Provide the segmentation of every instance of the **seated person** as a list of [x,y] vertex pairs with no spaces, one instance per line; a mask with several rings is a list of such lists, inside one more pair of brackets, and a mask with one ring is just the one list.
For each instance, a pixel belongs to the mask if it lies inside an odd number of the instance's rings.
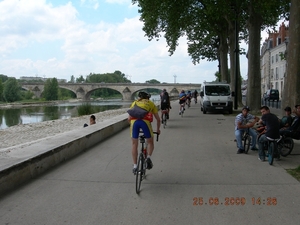
[[291,115],[291,107],[288,106],[284,108],[285,112],[286,115],[282,117],[282,119],[280,121],[280,129],[283,130],[291,126],[293,119]]
[[278,118],[275,114],[271,113],[269,108],[266,106],[262,106],[261,109],[262,116],[260,120],[259,119],[259,123],[264,125],[265,127],[266,125],[266,131],[259,137],[258,141],[259,151],[259,158],[257,158],[261,161],[265,161],[265,151],[264,147],[267,142],[268,142],[268,138],[276,139],[280,137],[279,132],[279,125]]
[[[91,115],[90,118],[90,125],[96,124],[96,119],[94,115]],[[85,127],[87,127],[89,125],[85,123],[84,126]]]
[[[244,147],[242,144],[242,136],[246,129],[249,128],[253,127],[256,122],[258,122],[259,118],[253,115],[249,114],[250,109],[249,108],[248,106],[244,106],[242,109],[242,112],[236,116],[235,121],[235,133],[238,149],[237,154],[240,154],[245,152]],[[259,150],[256,148],[256,144],[257,134],[253,129],[249,129],[249,133],[252,138],[252,143],[251,150]],[[255,120],[251,123],[248,123],[252,120]]]
[[290,137],[296,139],[300,139],[300,104],[299,104],[295,106],[294,115],[295,113],[295,118],[294,118],[292,123],[291,126],[286,128],[287,129],[281,130],[280,131],[280,135],[285,135],[283,136]]

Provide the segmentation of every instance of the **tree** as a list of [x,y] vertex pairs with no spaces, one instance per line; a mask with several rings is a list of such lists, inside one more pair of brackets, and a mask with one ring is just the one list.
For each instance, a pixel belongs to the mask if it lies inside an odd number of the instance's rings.
[[4,84],[3,95],[4,99],[8,102],[12,102],[17,101],[21,99],[20,94],[21,88],[19,84],[16,79],[17,78],[9,78]]
[[44,88],[43,97],[48,101],[54,100],[58,100],[58,82],[56,78],[51,78],[53,79],[47,79],[45,83]]
[[[289,0],[271,0],[267,1],[255,0],[166,0],[132,0],[133,4],[138,4],[141,16],[140,20],[144,22],[143,29],[150,40],[159,39],[163,34],[169,47],[169,51],[171,56],[176,49],[180,37],[186,35],[188,39],[188,52],[194,62],[198,62],[202,59],[214,60],[218,59],[220,67],[221,79],[233,82],[235,81],[233,74],[240,74],[239,63],[236,67],[232,67],[238,58],[234,59],[234,51],[240,51],[234,47],[235,37],[233,30],[235,20],[238,24],[238,31],[242,31],[243,38],[249,38],[248,66],[250,67],[248,73],[249,89],[253,89],[249,95],[249,103],[254,110],[258,109],[260,100],[260,56],[260,31],[267,26],[275,25],[279,18],[286,13]],[[230,44],[231,76],[228,80],[227,67],[228,39]],[[237,72],[234,71],[238,68]]]
[[72,75],[70,81],[70,83],[75,83],[75,79],[74,75]]
[[78,78],[76,78],[76,83],[83,83],[85,80],[82,75]]
[[147,81],[144,83],[155,84],[160,84],[160,82],[159,81],[155,79],[152,79]]
[[4,100],[3,99],[3,88],[4,90],[3,84],[1,78],[0,80],[0,101]]
[[246,14],[247,28],[249,33],[248,64],[248,73],[247,96],[247,103],[254,112],[258,112],[261,106],[261,87],[260,79],[261,81],[260,68],[260,48],[261,30],[265,27],[271,26],[275,26],[278,21],[280,17],[285,17],[288,12],[289,0],[270,0],[266,1],[252,0],[246,0],[242,6],[245,16]]
[[6,75],[0,74],[0,79],[2,82],[3,84],[7,79],[8,81],[8,77]]
[[299,19],[300,11],[300,4],[299,0],[291,0],[290,20],[289,27],[289,40],[287,54],[287,69],[285,78],[284,83],[284,90],[282,103],[281,105],[282,107],[289,106],[293,107],[297,104],[300,104],[300,59],[300,23]]

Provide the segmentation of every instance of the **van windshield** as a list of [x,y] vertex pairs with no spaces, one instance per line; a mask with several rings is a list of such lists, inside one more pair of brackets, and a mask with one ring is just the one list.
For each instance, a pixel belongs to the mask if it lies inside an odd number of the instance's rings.
[[205,94],[209,96],[229,96],[230,94],[230,90],[229,86],[219,85],[221,86],[218,85],[214,86],[205,86]]

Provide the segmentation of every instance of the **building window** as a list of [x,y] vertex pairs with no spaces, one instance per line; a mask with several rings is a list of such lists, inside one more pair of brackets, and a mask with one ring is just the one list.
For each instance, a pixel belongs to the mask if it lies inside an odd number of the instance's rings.
[[275,79],[278,80],[278,67],[276,67],[275,72]]
[[274,56],[271,57],[272,65],[274,62]]
[[278,54],[276,54],[276,62],[278,62]]

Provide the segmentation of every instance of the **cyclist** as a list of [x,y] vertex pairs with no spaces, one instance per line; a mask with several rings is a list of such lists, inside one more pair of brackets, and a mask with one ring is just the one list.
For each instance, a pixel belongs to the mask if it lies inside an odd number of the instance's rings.
[[274,114],[272,114],[267,106],[262,106],[260,109],[262,116],[260,120],[259,119],[259,123],[265,125],[266,127],[266,132],[260,136],[258,140],[259,152],[259,157],[258,159],[263,162],[264,160],[265,162],[265,155],[264,146],[266,142],[268,142],[267,136],[268,137],[273,139],[277,139],[280,137],[279,133],[279,129],[280,125],[278,119],[278,117]]
[[191,91],[188,91],[186,97],[186,101],[188,106],[190,106],[192,94]]
[[[235,135],[237,143],[238,149],[237,154],[240,154],[245,152],[244,147],[242,144],[242,136],[246,129],[249,128],[253,127],[255,123],[259,120],[259,118],[253,115],[249,114],[250,109],[247,105],[242,108],[242,112],[237,115],[235,119]],[[258,150],[256,147],[256,142],[257,134],[253,129],[249,129],[249,133],[252,138],[252,143],[251,150]],[[249,123],[251,120],[255,120],[253,122]]]
[[186,95],[184,90],[183,89],[179,95],[179,102],[180,106],[179,111],[179,115],[181,115],[181,112],[183,106],[183,110],[185,110],[184,106],[186,101]]
[[166,119],[169,119],[169,111],[171,108],[169,95],[167,91],[165,90],[167,89],[163,89],[162,93],[161,94],[161,117],[162,119],[163,111],[163,110],[167,110]]
[[193,93],[193,98],[195,99],[195,103],[197,103],[197,99],[198,93],[196,89]]
[[142,119],[138,119],[133,117],[129,115],[128,120],[130,123],[130,128],[132,143],[132,148],[133,168],[133,172],[135,175],[137,168],[137,162],[138,150],[137,152],[139,133],[141,129],[144,134],[148,144],[147,151],[148,149],[147,164],[147,169],[151,169],[153,166],[151,159],[152,154],[154,149],[153,134],[151,123],[153,120],[153,114],[157,122],[157,131],[160,135],[160,118],[158,114],[158,110],[154,103],[148,99],[151,97],[148,93],[141,91],[138,95],[139,99],[133,102],[130,108],[132,108],[136,105],[141,108],[149,112]]

